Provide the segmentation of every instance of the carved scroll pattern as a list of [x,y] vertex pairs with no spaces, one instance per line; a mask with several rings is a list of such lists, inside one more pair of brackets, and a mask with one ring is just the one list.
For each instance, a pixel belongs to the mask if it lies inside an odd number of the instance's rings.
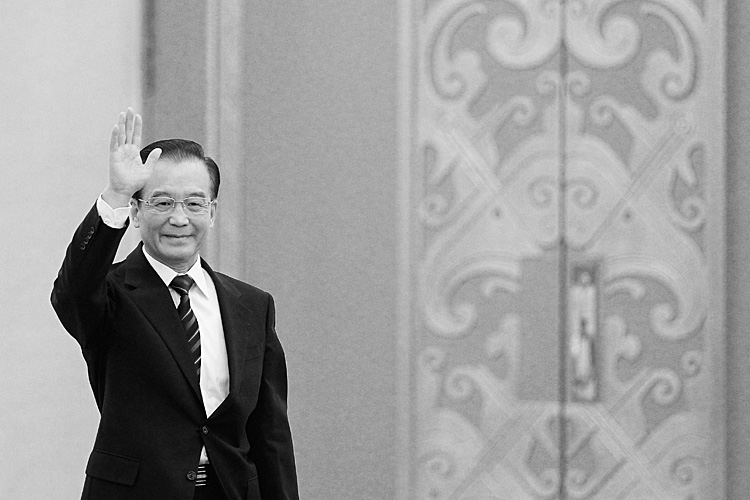
[[[422,499],[497,498],[517,500],[558,498],[559,480],[558,401],[526,401],[517,395],[519,351],[526,338],[514,300],[521,286],[522,263],[557,251],[561,233],[560,194],[565,193],[564,237],[572,252],[602,261],[602,396],[597,403],[567,407],[566,498],[641,500],[719,498],[710,488],[712,475],[723,474],[722,464],[712,463],[708,410],[720,395],[712,394],[711,342],[719,342],[723,332],[706,332],[713,314],[709,298],[717,265],[706,244],[710,222],[708,185],[722,176],[720,135],[710,128],[722,88],[706,63],[716,49],[712,30],[723,30],[721,12],[702,2],[675,0],[434,0],[413,8],[417,66],[413,117],[411,213],[413,289],[410,371],[413,375],[411,427],[415,430],[408,498]],[[566,189],[560,190],[561,137],[564,141]]]

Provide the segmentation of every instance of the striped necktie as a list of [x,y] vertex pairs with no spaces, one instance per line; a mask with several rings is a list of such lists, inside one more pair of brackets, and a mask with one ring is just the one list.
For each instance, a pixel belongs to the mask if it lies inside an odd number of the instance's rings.
[[189,275],[177,275],[169,285],[180,295],[180,301],[177,310],[186,333],[196,372],[200,379],[201,348],[200,350],[200,333],[197,319],[191,307],[188,294],[190,289],[195,282]]

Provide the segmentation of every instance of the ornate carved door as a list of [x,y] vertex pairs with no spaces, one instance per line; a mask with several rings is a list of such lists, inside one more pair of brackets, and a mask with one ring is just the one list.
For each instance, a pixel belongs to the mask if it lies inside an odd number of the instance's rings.
[[402,379],[402,458],[400,496],[405,499],[599,499],[604,500],[719,499],[724,497],[723,401],[724,105],[724,6],[719,0],[406,0],[402,2],[403,97]]

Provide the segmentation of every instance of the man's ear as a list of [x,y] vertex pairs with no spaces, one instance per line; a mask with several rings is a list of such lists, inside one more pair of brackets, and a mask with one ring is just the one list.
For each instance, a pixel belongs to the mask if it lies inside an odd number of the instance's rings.
[[218,202],[219,201],[215,200],[211,203],[209,211],[210,217],[210,226],[208,227],[213,228],[214,224],[216,213]]
[[130,217],[134,227],[138,228],[140,227],[139,212],[137,201],[131,198],[130,205]]

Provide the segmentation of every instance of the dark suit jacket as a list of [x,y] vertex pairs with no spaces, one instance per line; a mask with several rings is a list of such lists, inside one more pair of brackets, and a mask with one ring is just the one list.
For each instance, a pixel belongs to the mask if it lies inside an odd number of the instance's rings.
[[111,264],[125,229],[113,229],[104,224],[94,206],[76,231],[54,285],[51,300],[61,322],[80,345],[88,367],[88,376],[101,416],[97,437],[87,467],[82,499],[101,500],[191,500],[194,495],[194,475],[203,445],[229,499],[285,500],[298,498],[294,456],[286,409],[287,387],[285,357],[274,328],[275,315],[272,297],[264,291],[214,271],[202,261],[217,289],[228,355],[230,390],[228,397],[210,417],[206,417],[197,376],[192,366],[184,333],[169,291],[137,247],[122,263]]

